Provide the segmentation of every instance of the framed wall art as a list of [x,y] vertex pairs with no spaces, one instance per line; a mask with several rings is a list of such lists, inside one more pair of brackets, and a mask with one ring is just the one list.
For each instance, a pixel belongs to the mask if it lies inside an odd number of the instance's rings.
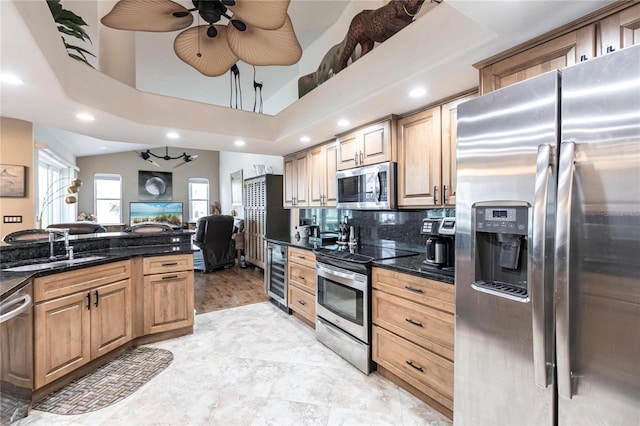
[[0,165],[0,197],[26,197],[25,173],[26,167],[18,165]]
[[138,196],[139,200],[145,200],[168,201],[172,200],[172,172],[140,171],[139,170],[138,189]]

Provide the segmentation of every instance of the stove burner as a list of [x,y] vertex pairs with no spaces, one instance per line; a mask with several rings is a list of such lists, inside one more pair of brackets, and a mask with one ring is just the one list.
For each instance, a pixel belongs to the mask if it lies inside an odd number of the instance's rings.
[[314,251],[320,258],[325,257],[363,264],[367,264],[375,260],[380,260],[401,257],[417,255],[417,252],[402,250],[390,247],[365,245],[358,247],[352,247],[346,246],[335,245],[314,249]]

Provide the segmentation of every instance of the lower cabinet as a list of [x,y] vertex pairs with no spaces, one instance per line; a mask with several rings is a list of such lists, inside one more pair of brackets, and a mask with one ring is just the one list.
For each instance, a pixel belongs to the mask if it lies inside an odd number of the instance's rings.
[[452,416],[453,402],[454,367],[453,363],[454,345],[454,285],[380,268],[373,268],[372,317],[372,358],[380,367],[400,380],[401,384],[407,384],[428,398],[427,402],[435,401],[444,415]]
[[[37,389],[48,384],[96,358],[130,341],[132,336],[131,312],[132,308],[129,261],[125,261],[38,278],[34,281],[35,289],[54,288],[59,297],[44,297],[35,290],[34,321],[34,388]],[[115,275],[109,274],[117,270]]]
[[287,275],[288,285],[288,307],[293,311],[310,322],[310,325],[315,325],[316,315],[316,306],[315,257],[314,253],[308,250],[290,247],[288,249]]
[[163,332],[194,325],[194,290],[193,255],[176,255],[174,256],[164,256],[152,257],[143,259],[144,289],[144,334]]

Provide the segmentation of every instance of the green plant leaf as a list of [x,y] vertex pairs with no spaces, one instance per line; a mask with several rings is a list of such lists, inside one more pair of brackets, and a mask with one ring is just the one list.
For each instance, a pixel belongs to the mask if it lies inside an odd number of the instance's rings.
[[62,12],[63,9],[60,3],[60,0],[47,0],[47,3],[54,19],[56,22]]
[[81,17],[74,13],[68,10],[64,9],[63,9],[60,15],[60,20],[68,21],[73,23],[77,25],[88,25]]
[[69,56],[74,59],[84,63],[89,66],[93,68],[94,68],[86,59],[80,56],[70,53],[69,52]]
[[68,49],[74,50],[81,54],[84,58],[85,57],[84,53],[85,53],[91,56],[96,57],[94,54],[87,50],[78,46],[74,46],[67,43],[65,43],[65,47]]

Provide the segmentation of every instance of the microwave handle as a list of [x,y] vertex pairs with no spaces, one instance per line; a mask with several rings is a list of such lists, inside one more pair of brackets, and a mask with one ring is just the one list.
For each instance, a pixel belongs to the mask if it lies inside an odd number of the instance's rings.
[[380,192],[381,190],[380,177],[379,173],[375,173],[374,178],[375,182],[374,189],[374,199],[377,205],[380,201]]

